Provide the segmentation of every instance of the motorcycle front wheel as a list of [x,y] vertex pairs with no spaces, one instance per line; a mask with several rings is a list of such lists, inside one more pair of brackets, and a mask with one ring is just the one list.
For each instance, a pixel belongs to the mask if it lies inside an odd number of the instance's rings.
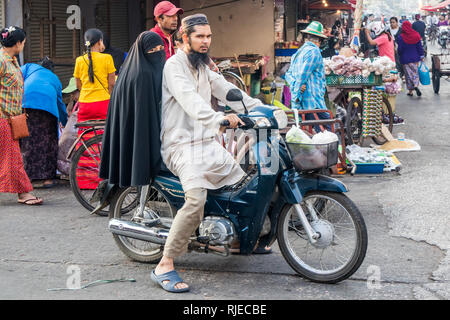
[[315,244],[311,244],[297,216],[296,212],[292,205],[286,205],[280,215],[278,223],[277,238],[281,253],[291,267],[301,276],[314,282],[331,284],[341,282],[355,273],[363,262],[366,253],[368,240],[366,227],[362,216],[355,204],[344,194],[331,192],[313,191],[306,194],[301,206],[314,230],[320,233],[320,237]]
[[[113,237],[120,250],[127,256],[133,260],[146,263],[158,263],[162,257],[164,246],[160,244],[135,239],[120,235],[113,234]],[[139,201],[140,197],[138,188],[135,187],[123,188],[112,200],[110,207],[109,218],[139,223],[141,222],[135,220],[135,214],[139,207]],[[150,211],[159,216],[162,224],[169,230],[176,213],[176,208],[171,205],[162,193],[153,187],[150,187],[145,205],[145,210]],[[134,206],[130,213],[124,215],[123,207],[130,207],[129,202],[134,199]]]

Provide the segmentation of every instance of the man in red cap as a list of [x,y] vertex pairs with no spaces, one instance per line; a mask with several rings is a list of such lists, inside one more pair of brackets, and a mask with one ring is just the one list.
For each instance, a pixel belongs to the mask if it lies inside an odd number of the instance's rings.
[[173,33],[177,31],[178,23],[178,15],[184,13],[183,9],[177,7],[169,1],[162,1],[157,4],[154,9],[154,16],[157,23],[154,28],[150,30],[160,35],[165,45],[166,59],[170,58],[171,56],[175,54],[175,51],[172,37]]

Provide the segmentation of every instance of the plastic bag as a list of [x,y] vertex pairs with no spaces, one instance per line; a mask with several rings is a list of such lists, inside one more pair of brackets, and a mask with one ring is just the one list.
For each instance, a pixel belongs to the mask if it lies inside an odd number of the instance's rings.
[[77,122],[77,115],[78,111],[73,111],[66,124],[58,143],[57,169],[63,174],[68,175],[70,174],[70,170],[71,160],[67,159],[67,155],[71,147],[76,140],[78,133],[78,129],[74,126]]
[[312,138],[312,143],[315,144],[326,144],[334,142],[339,140],[337,135],[335,133],[325,130],[325,131],[315,134]]
[[286,142],[291,143],[293,143],[312,144],[312,139],[302,130],[296,126],[292,126],[292,128],[287,132],[286,137]]
[[419,67],[419,79],[421,84],[424,85],[430,85],[431,81],[430,79],[430,75],[428,67],[422,62],[421,63]]

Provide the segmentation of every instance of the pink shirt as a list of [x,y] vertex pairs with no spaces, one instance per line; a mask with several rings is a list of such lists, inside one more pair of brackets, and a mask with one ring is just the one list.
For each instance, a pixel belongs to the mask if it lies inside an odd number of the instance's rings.
[[393,62],[395,62],[395,58],[394,43],[392,36],[390,42],[388,36],[389,35],[383,34],[375,39],[374,40],[378,47],[380,57],[381,56],[386,56],[390,58]]

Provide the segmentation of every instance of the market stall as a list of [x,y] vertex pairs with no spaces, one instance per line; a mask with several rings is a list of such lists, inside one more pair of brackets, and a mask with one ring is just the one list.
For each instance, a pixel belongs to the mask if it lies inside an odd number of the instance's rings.
[[258,95],[260,93],[261,81],[264,80],[267,75],[267,68],[270,57],[256,54],[245,54],[247,55],[242,55],[230,57],[212,57],[213,60],[222,72],[226,71],[231,72],[241,78],[245,87],[237,86],[246,91],[249,95],[254,96]]

